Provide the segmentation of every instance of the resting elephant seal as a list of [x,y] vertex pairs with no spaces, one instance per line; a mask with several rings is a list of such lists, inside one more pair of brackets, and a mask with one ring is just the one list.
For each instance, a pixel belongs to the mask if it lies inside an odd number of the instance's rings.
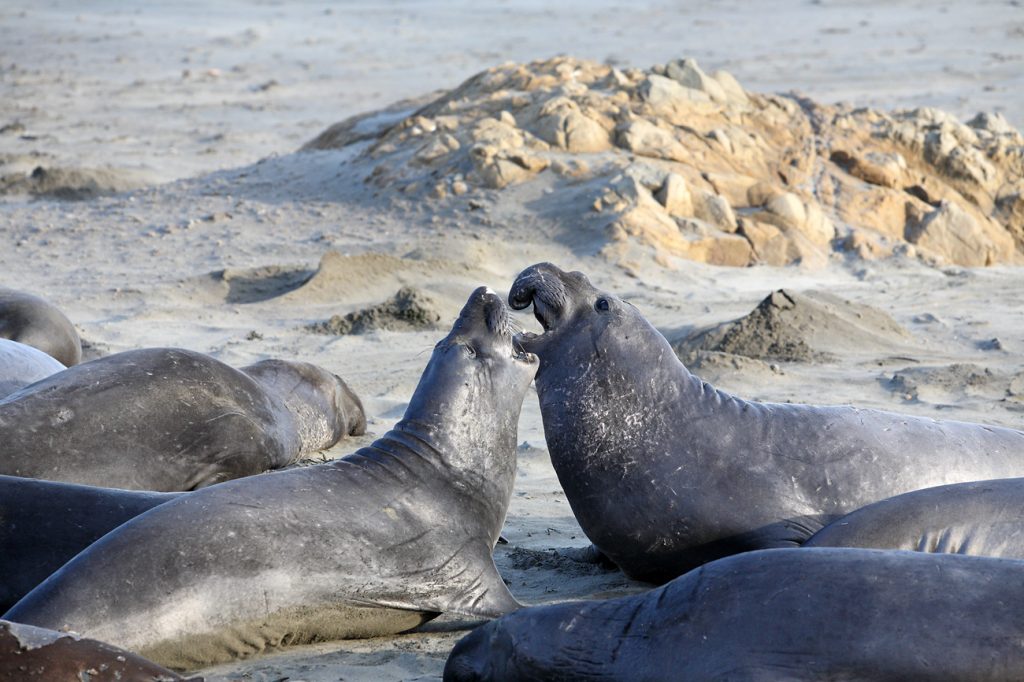
[[[75,633],[54,631],[7,621],[0,620],[0,682],[185,682],[181,676],[125,650],[95,640],[83,639]],[[202,682],[202,678],[190,678],[189,682]]]
[[954,484],[924,489],[903,494],[868,505],[834,521],[816,533],[804,543],[803,547],[852,547],[906,550],[1024,559],[1024,477]]
[[680,362],[663,336],[631,305],[606,292],[597,290],[581,272],[566,273],[551,264],[538,264],[520,273],[508,296],[514,309],[532,305],[545,333],[522,335],[521,346],[541,359],[536,381],[547,443],[554,467],[578,522],[595,546],[633,578],[660,583],[707,561],[742,551],[797,546],[832,520],[872,502],[915,489],[949,483],[1024,475],[1024,433],[1010,429],[909,416],[847,406],[821,406],[749,402],[719,390],[691,374]]
[[0,337],[0,400],[24,387],[65,369],[64,365],[49,355],[29,345],[6,339]]
[[118,490],[0,475],[0,613],[6,611],[17,601],[81,551],[112,529],[154,507],[184,494]]
[[473,293],[448,336],[438,343],[401,422],[376,442],[340,460],[228,482],[185,495],[128,522],[90,546],[10,609],[7,618],[46,627],[67,627],[130,649],[170,668],[192,669],[283,645],[390,634],[408,630],[444,611],[474,617],[495,617],[518,607],[494,566],[490,553],[502,527],[514,482],[517,423],[522,401],[536,369],[536,359],[513,348],[507,310],[499,297],[481,288]]
[[38,382],[0,402],[0,474],[118,488],[163,491],[184,491],[285,466],[303,454],[329,447],[345,435],[365,432],[365,418],[360,401],[339,377],[308,363],[268,360],[237,370],[205,354],[179,349],[156,348],[123,352],[81,364]]
[[29,345],[43,351],[66,366],[73,366],[82,360],[81,340],[73,324],[57,307],[40,297],[0,286],[0,337]]
[[455,646],[444,669],[445,682],[536,680],[918,680],[986,682],[1024,680],[1024,562],[1015,560],[856,549],[790,549],[750,552],[709,563],[652,591],[626,598],[524,609],[477,628]]

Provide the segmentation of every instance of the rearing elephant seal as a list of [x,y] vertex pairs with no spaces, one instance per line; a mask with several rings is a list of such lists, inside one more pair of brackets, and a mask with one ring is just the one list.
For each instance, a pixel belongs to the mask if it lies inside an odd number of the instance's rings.
[[791,549],[751,552],[712,562],[652,591],[625,598],[523,609],[477,628],[455,646],[444,669],[444,682],[506,682],[536,680],[602,680],[855,681],[1015,682],[1024,679],[1024,561],[858,549]]
[[444,611],[474,617],[494,617],[518,608],[490,558],[510,501],[515,472],[515,444],[520,407],[536,369],[536,358],[514,348],[507,310],[499,297],[481,288],[473,293],[449,335],[437,344],[401,422],[376,442],[340,460],[227,482],[182,496],[124,524],[89,547],[15,605],[5,617],[45,627],[65,626],[129,649],[171,668],[195,668],[283,645],[390,634],[407,630]]
[[112,489],[0,475],[0,614],[6,610],[81,551],[114,528],[152,508],[187,493],[165,493]]
[[547,263],[530,267],[517,277],[508,299],[517,310],[532,305],[545,333],[522,335],[521,346],[541,358],[536,382],[550,457],[574,513],[592,543],[633,578],[660,583],[705,562],[739,551],[797,546],[830,521],[874,501],[911,490],[948,483],[1024,475],[1024,433],[1010,429],[909,416],[846,406],[821,406],[748,402],[719,390],[689,373],[664,339],[632,305],[594,287],[581,272],[566,273]]
[[365,418],[360,401],[338,376],[308,363],[268,360],[237,370],[205,354],[179,349],[158,348],[122,352],[76,366],[38,382],[0,402],[0,474],[127,489],[184,491],[285,466],[302,454],[328,448],[345,435],[365,432]]
[[71,366],[80,362],[82,354],[80,338],[73,324],[56,306],[37,296],[7,288],[0,287],[0,337],[26,344],[43,351],[66,366]]
[[0,399],[5,397],[33,383],[65,369],[64,365],[49,355],[31,346],[22,343],[0,338]]

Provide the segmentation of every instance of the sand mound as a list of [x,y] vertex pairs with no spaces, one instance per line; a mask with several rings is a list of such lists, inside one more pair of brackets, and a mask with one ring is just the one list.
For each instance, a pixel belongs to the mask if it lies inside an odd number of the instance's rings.
[[676,351],[684,360],[696,351],[714,351],[753,358],[799,362],[835,360],[836,356],[866,351],[888,350],[908,344],[911,340],[909,333],[887,314],[872,307],[847,301],[824,292],[795,293],[780,289],[769,295],[749,314],[743,318],[698,331],[674,344]]
[[283,295],[298,288],[310,280],[314,272],[300,266],[289,266],[270,265],[255,268],[239,269],[227,269],[211,273],[209,277],[226,288],[225,300],[230,303],[250,303],[263,301]]
[[373,252],[355,255],[342,254],[335,251],[328,251],[322,257],[315,273],[303,284],[285,295],[287,300],[305,303],[357,303],[371,301],[405,286],[418,285],[427,282],[476,274],[470,265],[437,259],[404,258],[383,253]]
[[996,399],[1007,397],[1014,400],[1020,400],[1022,386],[1021,375],[1009,377],[973,363],[955,363],[950,365],[909,367],[896,371],[886,383],[887,387],[905,400],[944,404],[959,402],[969,396],[978,396]]
[[597,235],[606,255],[621,261],[636,243],[661,256],[676,256],[722,265],[825,263],[831,250],[845,250],[864,259],[899,253],[916,254],[929,261],[974,265],[1018,261],[1024,250],[1024,138],[999,115],[980,115],[965,124],[938,110],[924,109],[886,113],[870,109],[820,105],[801,97],[747,93],[728,72],[705,73],[693,59],[681,59],[648,70],[620,69],[592,62],[561,57],[528,64],[510,64],[486,70],[392,125],[401,107],[365,115],[331,127],[303,149],[341,148],[358,143],[366,146],[354,160],[370,187],[415,201],[464,202],[460,197],[541,181],[550,192],[527,205],[529,210],[571,232]]
[[29,174],[16,173],[0,176],[0,195],[9,194],[28,194],[33,196],[69,200],[86,200],[100,196],[138,189],[148,184],[145,175],[140,173],[114,169],[96,169],[49,167],[38,166]]
[[391,298],[381,303],[343,316],[336,315],[327,320],[307,325],[306,329],[314,333],[339,335],[352,334],[360,334],[376,330],[401,331],[417,331],[437,328],[441,318],[437,305],[431,297],[416,289],[409,287],[403,287]]

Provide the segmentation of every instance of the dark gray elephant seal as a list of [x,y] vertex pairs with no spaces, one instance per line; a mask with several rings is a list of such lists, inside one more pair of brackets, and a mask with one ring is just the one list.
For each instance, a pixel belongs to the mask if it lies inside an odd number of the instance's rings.
[[595,288],[581,272],[566,273],[549,264],[539,264],[519,274],[508,299],[518,309],[531,305],[546,332],[521,336],[521,346],[541,359],[536,381],[547,443],[553,464],[577,520],[595,546],[634,579],[662,582],[707,561],[742,551],[797,546],[829,522],[867,504],[907,491],[941,484],[1024,475],[1024,433],[1005,428],[930,419],[852,407],[748,402],[721,391],[692,375],[679,361],[666,339],[649,324],[635,307]]
[[730,680],[825,680],[1009,682],[1024,679],[1024,562],[1015,560],[855,549],[787,549],[746,553],[709,563],[650,592],[625,598],[523,609],[477,628],[455,646],[444,669],[445,682],[536,680]]
[[5,611],[74,556],[111,530],[155,506],[186,493],[163,493],[110,489],[0,475],[0,613]]
[[804,543],[804,547],[854,547],[904,550],[1024,559],[1024,477],[973,482],[934,487],[902,494],[868,505],[834,521],[816,533]]
[[0,474],[127,489],[177,491],[193,489],[287,465],[301,455],[329,447],[346,434],[362,434],[366,427],[361,402],[339,377],[308,363],[268,360],[237,370],[205,354],[179,349],[156,348],[123,352],[81,364],[38,382],[0,402]]
[[437,344],[402,421],[376,442],[340,460],[232,481],[184,495],[120,526],[85,550],[9,610],[7,618],[46,627],[68,627],[130,649],[170,668],[192,669],[284,645],[390,634],[408,630],[444,611],[471,617],[495,617],[519,607],[494,567],[491,551],[501,529],[512,492],[518,415],[536,368],[536,359],[513,348],[507,310],[499,297],[481,288],[473,293],[449,335]]
[[33,383],[65,369],[64,365],[49,355],[29,345],[6,339],[0,337],[0,398],[5,397]]
[[82,354],[80,338],[73,324],[56,306],[35,295],[6,288],[0,286],[0,337],[29,345],[43,351],[68,367],[80,363]]
[[[0,682],[185,682],[185,678],[132,653],[94,640],[84,639],[74,633],[54,631],[12,622],[0,620]],[[189,682],[202,682],[203,678],[190,678]]]

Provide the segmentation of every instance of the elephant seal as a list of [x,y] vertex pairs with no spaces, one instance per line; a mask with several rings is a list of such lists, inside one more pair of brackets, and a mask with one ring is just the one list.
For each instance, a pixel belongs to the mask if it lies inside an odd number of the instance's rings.
[[665,339],[632,305],[594,287],[583,273],[565,272],[547,263],[532,266],[518,276],[508,296],[514,309],[531,305],[545,332],[520,336],[521,347],[541,358],[536,381],[547,443],[554,468],[578,522],[595,547],[634,579],[661,583],[709,560],[744,551],[798,546],[827,523],[869,503],[915,489],[950,483],[1024,475],[1024,433],[1011,429],[909,416],[847,406],[822,406],[749,402],[719,390],[689,373]]
[[853,547],[904,550],[1024,559],[1024,478],[1013,478],[955,484],[924,489],[902,494],[868,505],[834,521],[813,535],[804,543],[803,547]]
[[184,491],[285,466],[303,454],[330,447],[346,434],[362,434],[366,427],[361,402],[339,377],[308,363],[268,360],[237,370],[207,355],[182,349],[158,348],[122,352],[69,368],[0,401],[0,474],[127,489],[166,491]]
[[475,618],[496,617],[519,607],[492,563],[491,551],[501,529],[512,492],[518,415],[538,363],[513,345],[507,309],[496,294],[481,288],[473,293],[448,335],[436,346],[402,420],[379,440],[340,460],[227,482],[172,500],[120,526],[82,552],[16,604],[4,617],[45,627],[67,627],[124,647],[170,668],[193,669],[285,645],[391,634],[411,629],[444,611]]
[[[132,653],[95,640],[83,639],[75,633],[53,631],[8,621],[0,620],[0,682],[127,682],[185,682],[185,678]],[[203,678],[190,678],[188,682],[203,682]]]
[[0,287],[0,337],[32,346],[46,353],[68,367],[75,365],[81,361],[82,354],[80,337],[73,324],[56,306],[37,296],[7,288]]
[[29,345],[6,339],[0,337],[0,398],[7,396],[26,386],[65,369],[65,365],[47,354]]
[[4,612],[37,585],[85,548],[114,528],[148,510],[186,493],[163,493],[110,489],[0,475],[0,613]]
[[752,552],[714,561],[645,594],[611,600],[570,603],[524,609],[477,628],[453,648],[444,670],[445,682],[536,680],[913,680],[992,682],[1024,679],[1024,581],[1024,562],[1015,560],[858,549],[783,549]]

